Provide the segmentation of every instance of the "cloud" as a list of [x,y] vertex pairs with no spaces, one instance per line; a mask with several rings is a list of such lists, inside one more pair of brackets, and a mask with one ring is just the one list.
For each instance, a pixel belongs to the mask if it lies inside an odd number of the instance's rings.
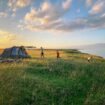
[[105,17],[105,13],[103,13],[100,17],[104,18]]
[[23,8],[29,5],[30,3],[31,5],[32,0],[10,0],[8,1],[8,5],[14,13],[15,12],[17,12],[15,11],[19,8]]
[[32,31],[42,30],[46,30],[50,31],[48,30],[52,31],[50,30],[63,31],[67,32],[79,30],[94,29],[103,29],[101,28],[105,29],[105,14],[100,15],[102,16],[91,16],[84,18],[78,18],[75,20],[70,21],[66,21],[62,19],[57,20],[49,23],[47,24],[36,24],[38,25],[34,24],[26,24],[21,26],[21,28],[25,28]]
[[92,6],[93,2],[93,0],[86,0],[86,5],[88,6]]
[[66,0],[64,3],[63,1],[61,5],[59,4],[60,5],[55,5],[48,1],[43,2],[39,8],[31,8],[30,12],[26,13],[26,14],[24,18],[24,24],[23,26],[21,25],[19,25],[19,27],[21,26],[22,28],[24,27],[30,29],[30,30],[35,29],[35,30],[38,29],[36,30],[40,29],[38,30],[43,29],[47,29],[45,28],[50,29],[48,28],[54,26],[54,24],[57,24],[65,14],[66,13],[68,12],[68,8],[69,10],[71,6],[71,0]]
[[91,10],[89,11],[91,15],[92,14],[97,14],[101,12],[105,9],[105,1],[103,0],[98,0],[93,6]]
[[42,5],[41,9],[43,10],[41,11],[47,11],[52,8],[52,5],[50,3],[46,2],[45,1]]
[[[65,0],[67,1],[62,1],[61,4],[55,5],[48,1],[44,1],[39,8],[31,8],[31,10],[25,15],[23,21],[17,26],[20,28],[23,30],[23,29],[27,29],[32,31],[45,30],[50,31],[48,30],[64,31],[68,32],[69,31],[84,30],[89,29],[96,29],[105,28],[105,14],[103,14],[103,12],[99,15],[90,15],[89,13],[87,17],[78,17],[74,19],[70,20],[65,20],[64,16],[65,16],[66,12],[67,13],[71,6],[72,1],[70,0]],[[92,10],[91,8],[91,14],[94,13],[102,12],[100,11],[103,10],[103,1],[97,0],[99,1],[97,1],[93,4],[91,6]],[[78,10],[75,11],[78,13],[80,12],[80,8],[79,7]],[[90,0],[92,1],[88,1],[88,4],[89,2],[90,4],[94,1]],[[98,9],[93,9],[96,8]]]
[[11,46],[15,44],[16,44],[17,41],[19,41],[19,39],[18,35],[12,33],[7,31],[3,30],[0,29],[0,46],[2,47]]
[[66,0],[66,1],[62,3],[64,9],[67,10],[71,7],[72,1],[73,0]]
[[4,18],[8,16],[9,15],[5,12],[0,12],[0,18],[3,17],[4,17]]
[[99,17],[96,16],[94,17],[80,18],[76,20],[68,22],[62,22],[62,24],[57,27],[56,26],[56,30],[69,31],[83,30],[90,29],[103,29],[101,28],[105,29],[105,23],[104,25],[105,19],[105,15],[103,15]]
[[69,7],[71,6],[66,4],[70,4],[68,3],[72,0],[68,0],[64,3],[66,3],[64,8],[64,6],[56,5],[54,5],[49,2],[45,1],[46,2],[42,3],[41,7],[39,9],[33,8],[32,7],[30,12],[26,14],[25,19],[27,21],[31,21],[33,20],[36,21],[34,20],[39,21],[42,23],[44,22],[45,24],[47,22],[48,24],[48,21],[52,21],[57,19],[61,17],[65,14],[66,11],[67,13],[67,8],[71,8]]
[[[0,30],[0,37],[3,37],[1,38],[3,41],[6,40],[12,41],[16,39],[16,35],[6,31],[2,30]],[[1,41],[0,40],[0,42],[1,42]]]

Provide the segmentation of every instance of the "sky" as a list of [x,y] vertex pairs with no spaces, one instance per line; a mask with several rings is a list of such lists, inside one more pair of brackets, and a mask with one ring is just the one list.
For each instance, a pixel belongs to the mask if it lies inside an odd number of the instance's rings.
[[42,46],[45,48],[69,48],[73,46],[77,46],[84,45],[100,43],[105,43],[105,0],[0,0],[0,48],[23,45],[24,46],[35,46],[38,48]]

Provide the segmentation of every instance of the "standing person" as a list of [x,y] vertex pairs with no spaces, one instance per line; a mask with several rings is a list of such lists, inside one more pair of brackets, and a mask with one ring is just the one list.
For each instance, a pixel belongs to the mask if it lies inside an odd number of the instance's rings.
[[41,49],[41,58],[44,58],[44,50],[42,46]]
[[89,63],[92,59],[92,58],[91,56],[87,58],[87,59]]
[[60,58],[60,54],[58,50],[56,51],[57,57],[57,59]]

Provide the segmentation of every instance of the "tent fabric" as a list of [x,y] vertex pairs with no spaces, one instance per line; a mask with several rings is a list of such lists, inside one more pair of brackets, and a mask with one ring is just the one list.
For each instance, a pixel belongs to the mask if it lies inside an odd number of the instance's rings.
[[15,46],[10,48],[4,49],[4,51],[1,56],[3,58],[29,58],[30,57],[23,46],[17,47],[15,47]]

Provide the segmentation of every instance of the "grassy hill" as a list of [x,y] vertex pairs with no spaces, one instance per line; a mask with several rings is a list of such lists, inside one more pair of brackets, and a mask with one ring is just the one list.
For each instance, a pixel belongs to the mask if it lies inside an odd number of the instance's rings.
[[56,51],[54,50],[46,50],[45,53],[45,57],[44,59],[40,59],[40,54],[39,50],[28,50],[28,52],[32,57],[32,59],[26,59],[19,63],[0,63],[0,105],[105,105],[105,59],[92,55],[91,55],[93,58],[90,64],[87,60],[88,54],[84,54],[76,50],[60,50],[61,58],[57,60],[56,57]]

